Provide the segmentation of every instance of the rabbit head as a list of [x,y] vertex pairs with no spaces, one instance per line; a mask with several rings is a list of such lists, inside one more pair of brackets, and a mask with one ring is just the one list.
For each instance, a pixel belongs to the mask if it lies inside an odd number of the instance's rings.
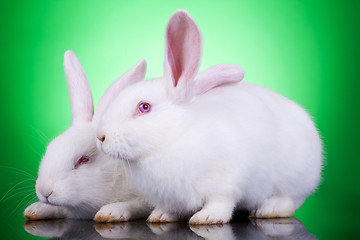
[[156,79],[134,82],[124,89],[104,113],[96,136],[104,141],[100,141],[100,149],[111,156],[128,160],[140,159],[152,153],[156,152],[175,141],[178,141],[184,131],[196,116],[196,114],[189,114],[186,106],[197,97],[219,86],[238,82],[242,80],[244,73],[241,67],[229,64],[221,64],[210,68],[197,75],[202,55],[202,36],[197,25],[189,13],[183,10],[177,10],[168,22],[166,29],[164,64],[164,77]]

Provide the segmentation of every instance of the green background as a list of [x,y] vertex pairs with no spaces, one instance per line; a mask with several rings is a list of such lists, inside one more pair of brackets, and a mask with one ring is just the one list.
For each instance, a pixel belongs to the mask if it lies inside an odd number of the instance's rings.
[[324,141],[325,157],[322,183],[319,188],[296,213],[296,217],[304,223],[308,230],[320,239],[349,239],[358,236],[360,191],[359,180],[359,95],[359,49],[360,37],[359,4],[354,5],[355,1],[203,1],[183,1],[7,1],[2,1],[0,6],[1,30],[1,90],[0,199],[15,186],[0,202],[0,217],[1,235],[13,239],[37,239],[24,232],[22,212],[25,207],[34,197],[33,189],[34,183],[28,173],[36,177],[38,165],[49,141],[68,127],[71,120],[68,95],[62,66],[64,52],[70,48],[76,53],[88,76],[93,91],[94,103],[98,102],[103,92],[114,80],[142,58],[148,61],[147,78],[162,76],[162,71],[165,27],[168,19],[176,9],[187,9],[197,22],[203,34],[204,46],[201,70],[219,63],[231,63],[241,65],[245,71],[245,81],[257,83],[278,92],[302,105],[313,117]]

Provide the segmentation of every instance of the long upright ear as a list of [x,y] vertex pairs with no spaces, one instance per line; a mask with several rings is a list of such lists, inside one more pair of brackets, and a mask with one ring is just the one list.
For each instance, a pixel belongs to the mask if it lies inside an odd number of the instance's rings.
[[202,53],[202,37],[199,29],[196,23],[186,10],[177,10],[172,16],[167,24],[166,33],[166,41],[164,63],[164,78],[169,89],[169,93],[177,100],[183,101],[192,94],[192,90],[193,80],[197,73],[200,64]]
[[66,75],[66,79],[68,87],[70,99],[71,108],[72,116],[72,123],[79,121],[83,121],[90,122],[92,118],[93,114],[93,103],[91,91],[90,86],[84,71],[80,63],[75,54],[71,51],[66,51],[64,55],[64,67]]
[[98,119],[105,110],[110,103],[117,97],[121,90],[128,86],[137,82],[144,79],[146,72],[146,61],[142,58],[138,63],[119,78],[113,83],[110,85],[101,98],[97,106],[93,119],[94,123]]
[[239,82],[243,79],[244,75],[244,71],[240,66],[231,64],[219,64],[205,70],[199,73],[195,79],[195,85],[194,87],[196,95],[201,95],[212,89],[224,85]]

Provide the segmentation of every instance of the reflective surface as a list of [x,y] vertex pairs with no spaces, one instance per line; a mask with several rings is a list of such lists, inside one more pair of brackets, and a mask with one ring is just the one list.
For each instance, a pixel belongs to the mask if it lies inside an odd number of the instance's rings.
[[208,240],[217,239],[227,240],[244,239],[248,240],[253,239],[300,239],[304,240],[309,239],[316,239],[313,235],[308,232],[303,224],[297,218],[288,218],[284,219],[262,219],[238,221],[229,224],[217,225],[212,225],[190,226],[185,222],[161,224],[147,224],[144,220],[140,221],[121,223],[96,223],[92,221],[63,220],[41,221],[29,221],[25,222],[24,227],[27,232],[32,235],[52,239],[87,239],[91,240],[100,239],[189,239],[204,239]]

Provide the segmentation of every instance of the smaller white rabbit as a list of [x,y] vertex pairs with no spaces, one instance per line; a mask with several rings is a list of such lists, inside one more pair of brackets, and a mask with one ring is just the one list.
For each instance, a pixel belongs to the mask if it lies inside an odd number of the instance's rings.
[[103,114],[97,130],[98,141],[102,151],[112,156],[130,162],[126,167],[132,174],[133,183],[155,208],[147,220],[151,222],[170,222],[179,220],[183,216],[191,216],[189,224],[212,224],[229,222],[235,209],[247,210],[252,217],[261,218],[289,217],[301,206],[306,198],[312,193],[319,183],[322,163],[322,144],[316,128],[310,116],[296,103],[270,90],[252,83],[241,82],[245,73],[240,66],[227,64],[217,65],[197,75],[202,53],[202,37],[197,25],[191,16],[185,11],[176,11],[170,19],[166,29],[166,41],[163,78],[139,81],[124,89]]
[[72,117],[72,124],[66,131],[51,141],[41,162],[36,183],[36,192],[40,202],[36,202],[25,209],[24,214],[25,218],[32,220],[39,219],[67,218],[88,219],[105,222],[122,221],[146,217],[150,211],[149,207],[131,184],[121,162],[112,159],[96,149],[95,130],[98,118],[109,104],[122,88],[131,81],[143,79],[146,71],[146,61],[142,60],[110,86],[101,98],[94,116],[92,95],[88,81],[80,63],[73,52],[67,50],[64,57],[64,67],[66,73],[71,105]]

